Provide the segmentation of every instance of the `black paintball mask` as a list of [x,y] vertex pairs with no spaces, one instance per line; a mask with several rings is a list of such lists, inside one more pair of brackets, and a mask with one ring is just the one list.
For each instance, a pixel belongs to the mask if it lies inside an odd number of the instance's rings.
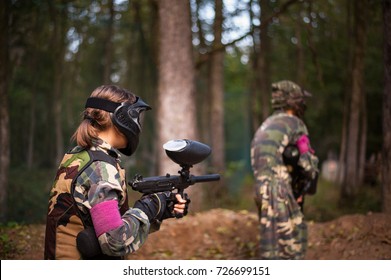
[[127,156],[129,156],[134,153],[138,145],[139,141],[139,135],[141,131],[141,127],[140,118],[143,111],[149,110],[152,108],[139,97],[135,97],[137,98],[135,103],[124,102],[120,103],[115,102],[100,98],[94,97],[88,98],[86,103],[85,108],[91,108],[100,109],[106,111],[110,113],[113,124],[118,128],[120,132],[124,134],[127,139],[127,147],[119,150],[122,153]]

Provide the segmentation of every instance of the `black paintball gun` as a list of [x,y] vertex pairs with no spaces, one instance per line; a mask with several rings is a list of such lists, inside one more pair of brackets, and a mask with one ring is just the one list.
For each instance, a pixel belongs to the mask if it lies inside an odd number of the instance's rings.
[[304,197],[306,194],[313,195],[317,192],[317,175],[315,179],[309,178],[304,169],[298,165],[299,157],[300,157],[300,153],[296,145],[290,144],[285,149],[283,153],[283,157],[284,163],[287,167],[290,174],[292,178],[292,189],[295,199],[302,197],[300,202],[298,203],[303,213],[304,201]]
[[167,155],[171,160],[180,165],[182,169],[178,171],[179,175],[173,175],[167,174],[164,176],[148,177],[144,178],[140,175],[136,175],[128,184],[132,187],[133,190],[146,194],[168,191],[172,191],[176,190],[184,198],[184,190],[194,184],[203,182],[216,181],[220,180],[220,174],[212,174],[196,176],[190,174],[190,168],[194,165],[202,161],[208,157],[211,152],[211,148],[207,145],[193,140],[182,139],[180,140],[172,140],[167,142],[163,146]]

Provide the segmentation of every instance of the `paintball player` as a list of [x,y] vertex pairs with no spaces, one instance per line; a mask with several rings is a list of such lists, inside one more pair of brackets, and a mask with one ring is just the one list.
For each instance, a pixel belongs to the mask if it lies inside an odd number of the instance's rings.
[[144,111],[151,109],[141,98],[126,90],[113,85],[104,85],[95,89],[87,100],[85,107],[83,119],[72,138],[78,145],[65,155],[59,167],[51,190],[48,208],[46,230],[44,259],[119,259],[137,250],[142,246],[151,230],[151,225],[159,225],[165,219],[172,218],[177,214],[186,215],[189,202],[177,194],[166,192],[145,195],[134,203],[132,208],[128,207],[127,184],[124,170],[120,165],[121,153],[129,157],[134,153],[138,145],[141,129],[140,118]]
[[301,207],[304,197],[304,191],[298,195],[294,195],[293,186],[292,166],[287,165],[283,155],[287,147],[295,146],[298,154],[294,167],[300,170],[301,181],[305,181],[311,192],[315,192],[318,170],[318,159],[311,147],[307,129],[302,119],[306,108],[306,98],[312,95],[291,81],[281,81],[272,84],[272,95],[271,102],[274,113],[267,118],[257,130],[251,144],[251,159],[252,167],[256,181],[255,188],[255,200],[258,210],[260,229],[259,258],[264,259],[304,259],[307,245],[307,229]]

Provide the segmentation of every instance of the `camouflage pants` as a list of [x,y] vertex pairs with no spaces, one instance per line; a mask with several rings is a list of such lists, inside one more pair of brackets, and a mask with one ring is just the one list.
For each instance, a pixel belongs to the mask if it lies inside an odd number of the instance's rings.
[[274,179],[258,182],[255,188],[256,194],[256,202],[258,209],[260,228],[259,258],[263,259],[303,259],[307,248],[307,227],[302,213],[292,193],[291,187],[288,181]]

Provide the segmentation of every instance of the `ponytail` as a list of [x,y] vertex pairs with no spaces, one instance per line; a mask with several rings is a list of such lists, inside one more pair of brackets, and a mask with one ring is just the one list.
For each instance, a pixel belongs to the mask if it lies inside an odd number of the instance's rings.
[[92,147],[92,140],[97,138],[98,134],[98,133],[97,129],[93,126],[92,121],[86,118],[81,122],[81,123],[73,135],[72,138],[73,141],[76,141],[77,145],[85,148],[89,148]]

